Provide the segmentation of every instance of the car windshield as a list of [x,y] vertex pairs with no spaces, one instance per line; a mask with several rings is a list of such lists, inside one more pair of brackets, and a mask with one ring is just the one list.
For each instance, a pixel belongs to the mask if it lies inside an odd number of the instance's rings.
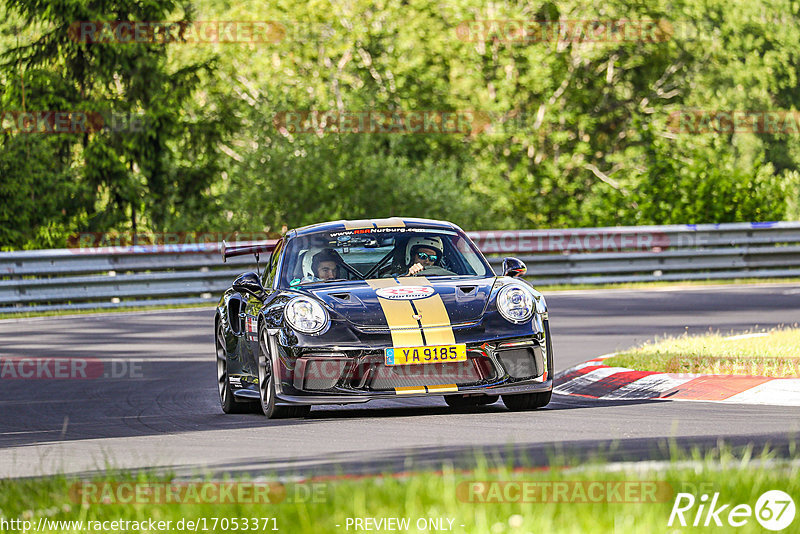
[[280,285],[285,287],[342,280],[359,280],[413,275],[422,276],[494,276],[492,269],[477,249],[460,232],[448,230],[403,227],[329,231],[305,234],[295,237],[288,242],[284,257]]

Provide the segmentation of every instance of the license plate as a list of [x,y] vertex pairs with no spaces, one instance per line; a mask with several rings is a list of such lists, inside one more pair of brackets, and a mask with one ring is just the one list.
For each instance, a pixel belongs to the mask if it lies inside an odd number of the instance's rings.
[[443,345],[419,347],[394,347],[385,349],[385,359],[386,365],[402,365],[459,362],[467,360],[466,349],[466,344],[459,344],[455,345]]

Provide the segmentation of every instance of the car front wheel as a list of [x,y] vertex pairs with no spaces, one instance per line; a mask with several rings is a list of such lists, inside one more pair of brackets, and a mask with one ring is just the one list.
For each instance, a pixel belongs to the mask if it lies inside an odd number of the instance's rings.
[[502,398],[504,403],[509,410],[514,411],[521,411],[539,408],[546,406],[551,401],[552,391],[545,391],[547,392],[542,392],[523,394],[503,395]]
[[251,407],[251,403],[241,403],[236,401],[232,392],[230,385],[228,369],[228,359],[227,346],[224,329],[221,323],[218,321],[216,332],[216,338],[215,343],[217,367],[218,387],[220,403],[223,412],[227,414],[236,413],[245,413],[249,411]]
[[299,418],[307,416],[310,412],[311,406],[306,405],[296,406],[280,406],[276,405],[275,385],[272,362],[269,350],[269,338],[266,328],[262,325],[259,330],[259,350],[257,362],[259,383],[260,403],[262,411],[267,418],[275,419],[278,418]]

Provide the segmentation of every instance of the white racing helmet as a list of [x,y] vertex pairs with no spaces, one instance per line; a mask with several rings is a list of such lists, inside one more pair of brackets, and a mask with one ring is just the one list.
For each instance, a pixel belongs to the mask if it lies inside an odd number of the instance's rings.
[[436,250],[440,258],[444,250],[441,238],[437,237],[412,237],[407,243],[405,259],[407,265],[411,265],[411,255],[413,247],[422,246]]

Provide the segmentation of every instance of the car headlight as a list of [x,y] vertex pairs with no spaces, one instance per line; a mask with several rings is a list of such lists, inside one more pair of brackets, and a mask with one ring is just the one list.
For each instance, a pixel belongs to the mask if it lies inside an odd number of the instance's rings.
[[531,319],[535,306],[533,296],[525,287],[517,284],[508,284],[501,289],[497,296],[497,307],[503,317],[513,323],[523,323]]
[[328,315],[326,311],[320,303],[312,299],[304,297],[296,297],[287,303],[285,310],[285,317],[290,326],[301,333],[308,334],[316,334],[321,332],[328,324]]

